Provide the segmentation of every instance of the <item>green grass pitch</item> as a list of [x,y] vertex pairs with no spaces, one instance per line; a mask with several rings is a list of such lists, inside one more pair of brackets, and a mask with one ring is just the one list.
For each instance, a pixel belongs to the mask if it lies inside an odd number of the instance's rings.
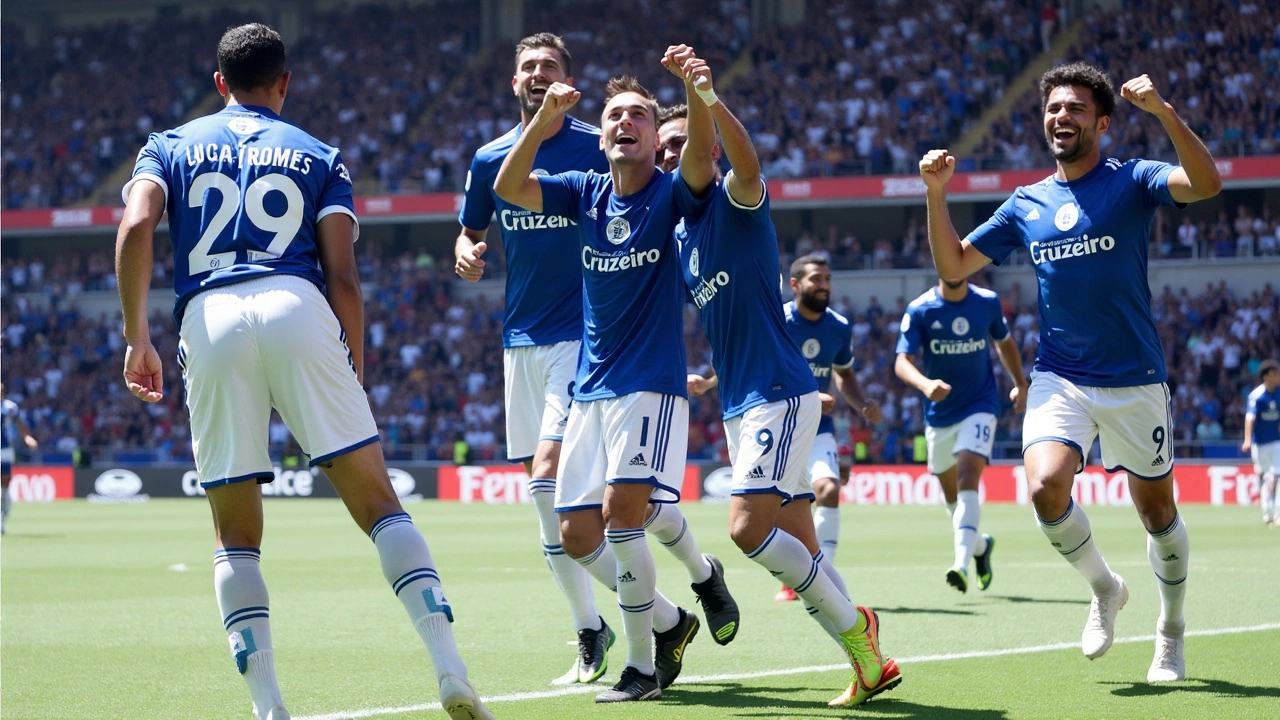
[[[1254,508],[1183,507],[1194,547],[1186,613],[1190,631],[1187,682],[1157,687],[1144,683],[1159,602],[1140,525],[1131,508],[1090,508],[1095,537],[1114,568],[1128,579],[1133,598],[1118,619],[1120,641],[1105,658],[1090,663],[1077,648],[1089,597],[1083,581],[1045,542],[1026,507],[986,506],[982,527],[998,538],[992,589],[961,596],[943,582],[951,557],[950,523],[939,507],[846,507],[838,562],[856,600],[880,611],[885,652],[899,658],[905,680],[897,689],[856,710],[825,707],[849,680],[835,647],[797,603],[773,604],[774,581],[734,549],[726,536],[726,506],[690,504],[683,508],[704,550],[721,556],[744,615],[740,634],[729,647],[715,646],[705,628],[687,652],[683,678],[658,703],[597,707],[582,687],[555,694],[548,681],[570,668],[574,652],[568,612],[541,557],[532,507],[424,503],[407,507],[428,539],[456,615],[455,632],[476,684],[498,718],[840,718],[996,720],[1017,718],[1280,718],[1280,530],[1265,530]],[[221,629],[211,582],[211,534],[207,506],[196,500],[106,506],[78,502],[17,506],[3,544],[0,709],[5,719],[250,718],[250,704]],[[428,656],[381,576],[375,551],[335,500],[268,500],[262,567],[271,591],[274,644],[283,693],[295,718],[440,718]],[[685,573],[655,542],[660,589],[682,606],[695,606]],[[602,614],[621,632],[614,597],[597,589]],[[618,644],[607,679],[616,678],[625,656]]]

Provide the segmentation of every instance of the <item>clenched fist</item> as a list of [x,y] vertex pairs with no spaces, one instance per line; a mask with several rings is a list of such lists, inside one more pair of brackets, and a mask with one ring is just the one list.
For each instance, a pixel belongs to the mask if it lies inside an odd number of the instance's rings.
[[919,164],[920,172],[927,188],[936,190],[944,188],[950,180],[954,173],[956,160],[954,156],[950,156],[946,149],[934,149],[925,154]]
[[533,122],[544,126],[548,125],[573,107],[580,99],[581,93],[567,84],[556,82],[547,89],[543,102],[536,114]]
[[1167,105],[1156,89],[1148,75],[1144,74],[1126,82],[1121,88],[1121,96],[1137,107],[1150,113],[1158,115],[1167,109]]

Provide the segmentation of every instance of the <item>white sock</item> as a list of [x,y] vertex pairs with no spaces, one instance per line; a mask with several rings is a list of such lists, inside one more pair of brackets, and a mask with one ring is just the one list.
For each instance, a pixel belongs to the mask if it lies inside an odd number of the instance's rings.
[[978,530],[981,510],[977,492],[972,490],[963,490],[958,493],[957,511],[951,516],[954,530],[955,554],[955,566],[967,569],[975,551],[979,538]]
[[272,708],[284,705],[275,675],[269,619],[269,596],[260,569],[260,551],[256,548],[222,548],[214,553],[214,580],[216,597],[237,669],[246,681],[257,713],[263,718]]
[[452,609],[444,595],[441,584],[425,540],[417,530],[408,514],[402,512],[389,515],[377,521],[371,529],[370,536],[378,551],[384,576],[405,608],[414,626],[427,648],[432,660],[438,680],[447,674],[466,679],[467,669],[458,652],[450,625],[453,621]]
[[814,559],[819,565],[838,591],[847,599],[851,597],[845,581],[842,576],[836,569],[830,558],[821,549]]
[[[617,592],[618,573],[616,556],[606,540],[594,553],[577,561],[589,574],[603,584],[613,592]],[[656,631],[661,632],[668,630],[678,624],[680,617],[679,611],[675,605],[660,592],[655,592],[653,624]]]
[[653,559],[645,540],[645,532],[643,528],[605,530],[606,539],[617,559],[617,576],[618,600],[627,642],[627,665],[635,668],[645,675],[654,676],[652,649],[653,620],[656,591],[656,571]]
[[1148,556],[1153,570],[1158,580],[1161,602],[1160,622],[1179,626],[1183,625],[1183,606],[1189,562],[1189,540],[1186,527],[1179,514],[1175,514],[1174,519],[1167,528],[1156,533],[1149,533],[1147,542]]
[[1058,551],[1087,580],[1096,596],[1110,595],[1116,589],[1114,577],[1092,539],[1089,521],[1083,510],[1070,501],[1067,511],[1059,518],[1049,523],[1036,516],[1042,531]]
[[712,568],[699,549],[693,534],[689,532],[687,522],[680,510],[675,504],[665,503],[653,503],[654,512],[643,528],[655,537],[680,562],[684,565],[693,583],[701,583],[711,578]]
[[833,562],[837,550],[840,531],[840,517],[839,508],[818,506],[813,513],[813,520],[816,534],[820,549]]
[[559,519],[554,510],[555,479],[532,479],[529,483],[530,495],[539,517],[541,539],[544,556],[558,585],[568,601],[576,630],[600,628],[600,615],[594,601],[588,573],[575,561],[566,555],[560,542]]
[[[845,582],[824,552],[820,550],[818,554],[814,559],[841,594],[848,600],[849,594]],[[806,602],[804,607],[808,613],[836,643],[842,654],[844,646],[839,632],[830,619]]]
[[[1260,490],[1260,499],[1264,521],[1269,521],[1275,517],[1275,513],[1276,493],[1267,493],[1267,483],[1265,477],[1261,479]],[[7,495],[6,493],[6,515],[7,513]]]
[[858,619],[858,614],[848,599],[840,592],[827,574],[799,540],[776,527],[757,549],[747,554],[748,558],[763,566],[776,578],[794,590],[806,603],[827,617],[839,632],[843,632],[854,626]]

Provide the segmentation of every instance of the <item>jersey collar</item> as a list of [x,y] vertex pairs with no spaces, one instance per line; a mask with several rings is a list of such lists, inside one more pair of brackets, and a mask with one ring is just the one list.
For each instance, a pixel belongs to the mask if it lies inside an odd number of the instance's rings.
[[233,112],[258,114],[266,117],[270,119],[282,119],[276,113],[266,106],[234,104],[225,107],[219,112],[224,113]]

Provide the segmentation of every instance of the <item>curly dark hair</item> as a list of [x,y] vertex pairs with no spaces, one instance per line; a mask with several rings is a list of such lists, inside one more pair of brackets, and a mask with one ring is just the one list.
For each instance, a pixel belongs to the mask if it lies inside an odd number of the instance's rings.
[[1052,67],[1042,75],[1039,84],[1043,107],[1047,104],[1048,98],[1055,88],[1066,86],[1077,86],[1086,87],[1091,90],[1098,117],[1110,117],[1116,106],[1115,93],[1110,80],[1106,73],[1098,67],[1080,62]]
[[282,38],[275,30],[266,25],[257,22],[229,28],[222,37],[217,48],[218,69],[232,90],[238,89],[248,91],[263,89],[277,81],[286,71],[286,49]]

